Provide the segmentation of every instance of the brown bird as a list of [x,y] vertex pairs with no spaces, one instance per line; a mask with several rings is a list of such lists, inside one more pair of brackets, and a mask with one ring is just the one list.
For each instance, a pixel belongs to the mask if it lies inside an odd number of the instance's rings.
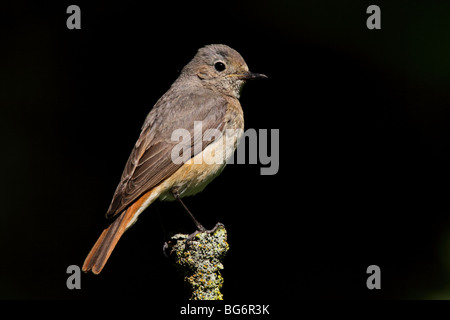
[[[246,80],[264,78],[265,75],[250,72],[242,56],[235,50],[225,45],[209,45],[199,49],[194,57],[182,70],[179,76],[169,89],[156,103],[146,118],[139,137],[130,155],[106,215],[109,219],[113,218],[112,223],[104,230],[86,258],[82,268],[84,272],[100,273],[121,236],[130,227],[135,223],[139,215],[155,200],[176,200],[182,204],[193,220],[200,232],[206,231],[204,227],[194,218],[182,201],[182,197],[193,195],[203,190],[223,169],[227,161],[232,155],[243,132],[244,124],[243,113],[239,100],[241,89]],[[174,150],[188,150],[183,156],[183,161],[174,161]],[[181,128],[188,139],[174,139],[172,134]]]

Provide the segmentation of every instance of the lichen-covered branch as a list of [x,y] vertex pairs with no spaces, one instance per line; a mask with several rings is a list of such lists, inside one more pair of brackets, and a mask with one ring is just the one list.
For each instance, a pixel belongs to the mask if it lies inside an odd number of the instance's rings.
[[223,300],[223,296],[220,290],[223,284],[223,279],[220,272],[223,267],[222,261],[229,248],[227,237],[226,229],[222,224],[218,224],[211,232],[204,232],[198,233],[189,240],[189,235],[183,234],[177,234],[173,236],[167,245],[170,250],[170,258],[176,263],[177,268],[184,278],[185,283],[189,288],[191,293],[190,300]]

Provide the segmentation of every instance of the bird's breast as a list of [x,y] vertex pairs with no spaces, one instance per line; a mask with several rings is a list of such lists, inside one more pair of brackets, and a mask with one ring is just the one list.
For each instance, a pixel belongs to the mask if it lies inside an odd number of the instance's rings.
[[[182,165],[165,183],[171,185],[171,189],[176,188],[182,197],[193,195],[201,191],[213,180],[221,173],[227,163],[233,156],[239,142],[244,132],[244,122],[242,109],[238,101],[228,107],[224,118],[225,123],[224,128],[220,137],[218,137],[201,152]],[[161,196],[161,200],[172,200],[173,198],[169,191]]]

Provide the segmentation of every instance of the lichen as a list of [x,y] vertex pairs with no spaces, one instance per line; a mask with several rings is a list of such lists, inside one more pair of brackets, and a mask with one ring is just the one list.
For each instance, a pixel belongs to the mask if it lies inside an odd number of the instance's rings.
[[223,296],[220,290],[223,285],[223,278],[220,272],[223,268],[222,261],[229,248],[227,241],[227,235],[225,227],[219,223],[211,234],[207,232],[198,233],[189,241],[189,235],[183,234],[177,234],[172,237],[168,244],[170,250],[170,256],[173,260],[178,270],[182,275],[186,284],[189,288],[191,293],[190,300],[223,300]]

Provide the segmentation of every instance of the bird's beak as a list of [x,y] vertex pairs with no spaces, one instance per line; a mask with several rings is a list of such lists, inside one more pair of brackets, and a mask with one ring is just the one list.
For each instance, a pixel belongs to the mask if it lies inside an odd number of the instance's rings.
[[263,74],[248,72],[244,72],[246,73],[235,74],[229,75],[235,77],[238,79],[243,80],[263,79],[269,78],[265,75]]

